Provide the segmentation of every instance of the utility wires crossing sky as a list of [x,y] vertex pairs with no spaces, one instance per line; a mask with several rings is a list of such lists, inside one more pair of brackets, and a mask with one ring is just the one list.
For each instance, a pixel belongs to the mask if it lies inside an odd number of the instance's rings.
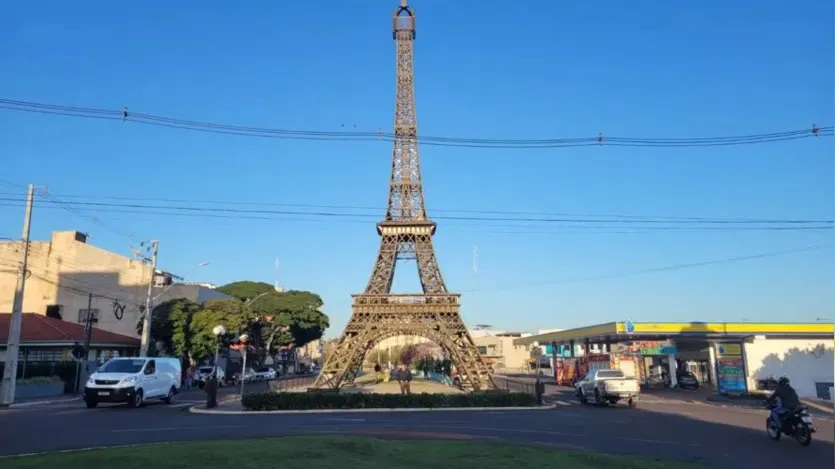
[[[184,130],[253,137],[296,140],[327,141],[393,141],[395,136],[392,132],[376,131],[318,131],[283,129],[221,124],[174,118],[151,114],[134,112],[125,107],[121,110],[59,105],[7,99],[0,99],[0,109],[12,111],[35,113],[80,118],[119,121]],[[820,127],[811,124],[809,127],[779,132],[731,136],[676,138],[619,137],[599,132],[595,136],[568,138],[525,139],[495,139],[431,136],[418,136],[421,145],[455,147],[531,149],[600,146],[676,148],[699,147],[715,147],[770,143],[810,138],[829,137],[835,134],[833,126]]]

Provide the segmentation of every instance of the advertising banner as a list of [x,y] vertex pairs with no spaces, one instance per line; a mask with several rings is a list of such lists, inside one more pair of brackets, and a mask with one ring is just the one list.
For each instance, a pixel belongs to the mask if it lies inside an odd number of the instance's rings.
[[745,377],[744,364],[743,360],[741,356],[726,356],[717,359],[717,376],[720,393],[743,393],[747,392],[747,386]]

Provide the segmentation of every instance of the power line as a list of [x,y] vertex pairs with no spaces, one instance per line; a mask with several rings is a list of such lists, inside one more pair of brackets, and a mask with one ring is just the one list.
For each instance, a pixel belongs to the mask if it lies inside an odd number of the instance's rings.
[[[50,202],[59,206],[74,216],[78,218],[87,220],[107,231],[108,231],[119,236],[125,237],[131,240],[135,240],[136,236],[132,233],[127,233],[117,229],[115,229],[104,223],[97,217],[90,215],[84,213],[61,200],[44,189],[39,195],[46,199]],[[0,179],[0,184],[10,187],[22,189],[25,189],[25,187],[7,180]]]
[[551,286],[592,281],[615,279],[631,276],[641,275],[716,265],[761,259],[826,249],[835,247],[835,244],[823,244],[801,248],[770,252],[745,256],[740,256],[714,260],[677,264],[660,267],[593,276],[570,278],[562,280],[522,284],[513,286],[502,285],[491,287],[466,290],[461,293],[488,291],[512,290],[545,286]]
[[[221,134],[267,138],[324,141],[394,141],[396,136],[392,133],[379,130],[375,132],[359,131],[312,131],[232,125],[173,118],[144,113],[129,112],[126,106],[121,110],[58,105],[7,99],[0,99],[0,109],[92,119],[131,122],[140,124]],[[660,147],[664,148],[687,147],[707,147],[770,143],[810,138],[832,136],[835,132],[832,126],[820,127],[813,125],[805,129],[747,135],[680,138],[614,137],[605,136],[602,132],[590,137],[534,139],[497,139],[427,136],[417,137],[422,145],[455,147],[532,149],[543,148],[559,148],[593,146]]]
[[[709,221],[713,220],[733,222],[778,223],[785,219],[766,219],[744,218],[680,216],[595,213],[523,211],[491,210],[467,209],[433,208],[429,211],[436,213],[465,213],[495,215],[533,216],[544,217],[589,217],[623,219],[652,219],[676,221],[681,220],[696,220]],[[365,210],[380,213],[385,212],[386,207],[378,206],[284,203],[263,202],[224,200],[226,201],[198,199],[136,197],[98,195],[60,194],[60,198],[67,199],[108,200],[142,202],[159,202],[183,204],[205,204],[243,206],[285,207],[300,208],[309,208],[339,210]],[[0,196],[9,196],[24,197],[25,193],[18,193],[0,192]],[[821,223],[832,223],[828,220],[822,220]]]
[[[758,226],[764,229],[827,229],[833,226],[833,220],[738,220],[716,219],[693,220],[629,219],[519,217],[497,217],[440,215],[432,218],[439,220],[466,222],[505,222],[605,226],[632,226],[649,225],[661,228],[692,227],[710,227],[710,229],[721,229],[725,227],[751,227]],[[341,219],[349,222],[376,221],[380,216],[376,214],[315,211],[301,211],[194,206],[136,204],[81,201],[83,202],[63,202],[60,206],[98,207],[98,211],[105,211],[115,213],[127,213],[178,216],[206,216],[224,218],[245,218],[282,220],[284,216],[304,216],[325,219]],[[21,199],[9,197],[0,197],[0,202],[13,202],[22,203]],[[315,221],[313,218],[305,221]]]

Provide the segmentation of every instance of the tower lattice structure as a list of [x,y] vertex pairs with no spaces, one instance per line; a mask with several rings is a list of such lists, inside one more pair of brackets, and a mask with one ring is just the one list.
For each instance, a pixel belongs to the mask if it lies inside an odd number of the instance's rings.
[[[313,388],[339,388],[354,381],[367,353],[383,340],[401,335],[424,337],[438,344],[454,363],[465,389],[482,390],[496,387],[488,368],[484,363],[460,315],[460,295],[448,291],[439,267],[432,241],[437,226],[427,215],[419,158],[413,72],[413,46],[416,35],[414,11],[403,0],[393,15],[393,36],[396,43],[396,98],[393,152],[387,209],[384,220],[377,224],[377,231],[382,239],[374,267],[364,293],[353,296],[352,315],[334,350],[329,354]],[[423,292],[418,294],[392,294],[391,290],[397,260],[411,259],[416,261]]]

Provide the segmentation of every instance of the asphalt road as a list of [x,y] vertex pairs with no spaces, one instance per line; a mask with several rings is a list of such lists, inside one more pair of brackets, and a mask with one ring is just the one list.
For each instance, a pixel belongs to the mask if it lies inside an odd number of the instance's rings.
[[534,411],[354,413],[291,415],[201,415],[188,413],[188,406],[202,401],[202,392],[180,394],[180,401],[172,405],[152,404],[140,409],[130,409],[123,406],[105,406],[88,411],[80,401],[0,411],[0,454],[7,455],[99,446],[194,440],[254,438],[318,433],[365,434],[383,437],[458,436],[507,440],[524,444],[542,444],[615,453],[697,462],[716,467],[832,467],[835,424],[832,419],[817,418],[815,440],[810,447],[802,448],[794,440],[770,441],[764,430],[766,411],[742,409],[647,396],[638,409],[629,409],[624,406],[601,408],[580,405],[571,395],[563,394],[557,397],[563,405],[554,410]]

